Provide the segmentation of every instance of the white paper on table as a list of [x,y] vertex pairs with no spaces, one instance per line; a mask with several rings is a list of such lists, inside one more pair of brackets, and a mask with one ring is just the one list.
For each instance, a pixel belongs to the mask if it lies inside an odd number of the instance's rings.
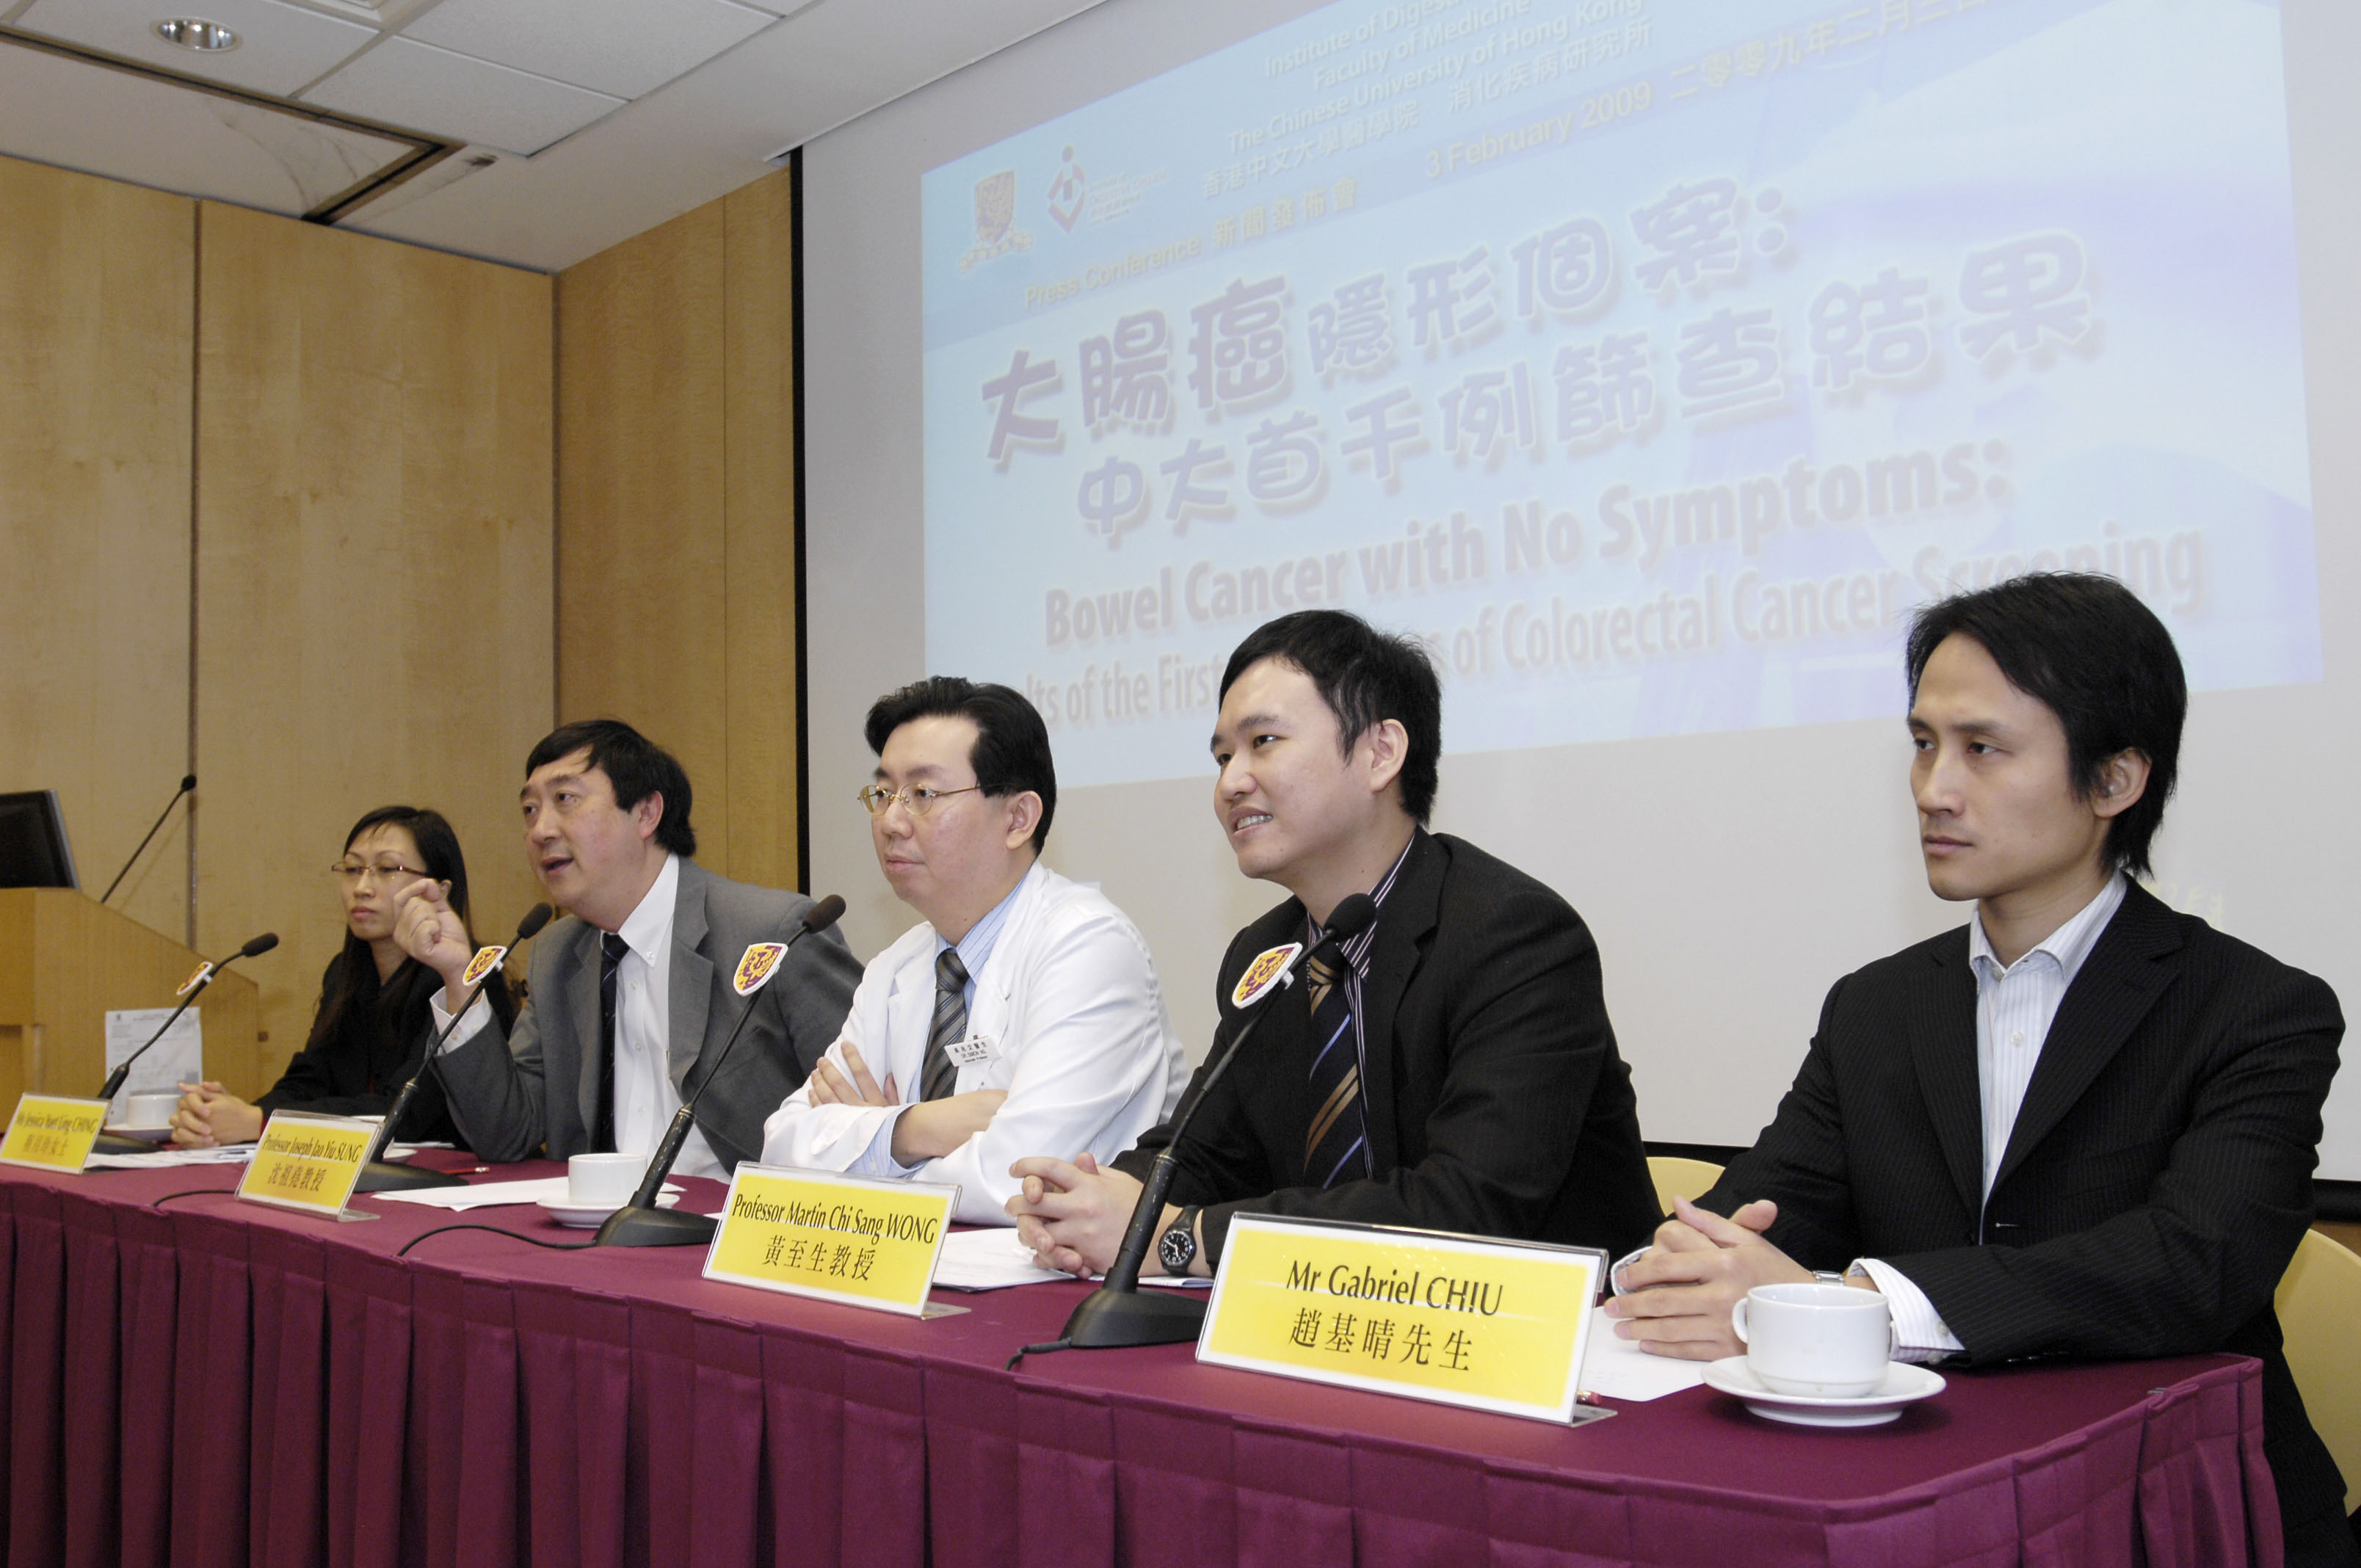
[[179,1147],[168,1145],[159,1147],[156,1152],[132,1155],[93,1154],[86,1163],[87,1168],[136,1169],[189,1166],[244,1164],[251,1160],[256,1146],[249,1144],[205,1147]]
[[[129,1078],[110,1105],[106,1122],[119,1124],[124,1115],[128,1096],[135,1092],[176,1091],[180,1083],[203,1080],[201,1014],[191,1006],[132,1069]],[[170,1007],[106,1011],[104,1018],[106,1071],[109,1075],[144,1044],[173,1012]]]
[[[489,1207],[532,1204],[552,1200],[563,1202],[570,1196],[570,1179],[563,1176],[546,1179],[487,1183],[478,1185],[374,1192],[365,1196],[459,1212]],[[667,1181],[662,1190],[677,1197],[685,1190]]]
[[[129,1169],[216,1164],[243,1164],[250,1161],[258,1146],[252,1143],[213,1146],[183,1146],[167,1143],[159,1146],[153,1152],[124,1155],[93,1154],[86,1163],[89,1168]],[[405,1155],[424,1147],[447,1148],[448,1144],[404,1145],[396,1143],[389,1153],[392,1156]]]
[[[405,1157],[422,1149],[450,1149],[456,1146],[448,1141],[429,1140],[421,1142],[396,1142],[390,1145],[382,1157],[390,1160]],[[368,1113],[348,1118],[372,1125],[381,1126],[384,1120],[384,1113]]]
[[1607,1317],[1602,1307],[1594,1308],[1587,1350],[1580,1381],[1583,1392],[1626,1401],[1644,1402],[1704,1384],[1706,1363],[1648,1354],[1636,1341],[1620,1340],[1614,1332],[1615,1321]]
[[[974,1292],[1070,1279],[1074,1277],[1034,1264],[1031,1252],[1018,1243],[1014,1228],[991,1227],[948,1234],[939,1255],[933,1284],[946,1288]],[[1165,1276],[1142,1276],[1141,1286],[1209,1289],[1212,1279]]]
[[938,1255],[933,1284],[940,1288],[976,1292],[1071,1278],[1062,1272],[1040,1267],[1033,1262],[1030,1251],[1019,1245],[1013,1228],[993,1227],[948,1234]]

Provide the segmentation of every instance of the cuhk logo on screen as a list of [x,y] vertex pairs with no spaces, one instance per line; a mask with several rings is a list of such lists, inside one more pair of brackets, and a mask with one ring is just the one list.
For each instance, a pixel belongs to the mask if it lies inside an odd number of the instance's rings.
[[973,245],[961,258],[958,266],[961,273],[1006,254],[1031,250],[1034,241],[1032,233],[1014,227],[1016,195],[1016,173],[1012,169],[993,173],[978,181],[974,187],[975,236]]

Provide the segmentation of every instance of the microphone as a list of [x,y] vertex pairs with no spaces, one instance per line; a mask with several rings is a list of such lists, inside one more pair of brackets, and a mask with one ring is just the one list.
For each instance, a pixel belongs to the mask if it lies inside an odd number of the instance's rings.
[[181,799],[195,788],[197,776],[190,773],[181,780],[178,790],[123,867],[110,883],[99,902],[104,904],[112,895]]
[[786,952],[802,938],[830,928],[845,913],[845,899],[831,893],[808,908],[785,944],[753,944],[740,959],[734,988],[748,1000],[713,1066],[676,1112],[648,1166],[642,1183],[628,1203],[608,1217],[594,1237],[593,1245],[650,1246],[696,1245],[709,1242],[719,1223],[714,1217],[656,1208],[656,1200],[694,1124],[694,1107],[719,1074],[754,1008],[753,995],[783,968]]
[[[174,1022],[229,965],[243,958],[257,957],[277,947],[280,939],[276,933],[264,933],[254,938],[217,962],[203,962],[184,987],[180,1004],[150,1037],[113,1070],[96,1097],[109,1102],[122,1088],[133,1065],[169,1031]],[[94,1152],[117,1154],[155,1153],[156,1145],[103,1133],[94,1147]]]
[[[534,905],[521,920],[508,948],[479,949],[463,980],[473,977],[473,983],[457,1012],[433,1042],[419,1069],[399,1091],[368,1149],[368,1158],[353,1190],[357,1192],[403,1190],[465,1185],[464,1179],[453,1174],[388,1162],[383,1157],[394,1139],[395,1129],[428,1073],[434,1070],[442,1047],[495,974],[501,970],[510,952],[539,933],[555,916],[550,904]],[[487,950],[496,955],[478,971],[476,967]]]
[[1138,1276],[1159,1223],[1167,1195],[1178,1170],[1176,1151],[1185,1129],[1269,1010],[1271,999],[1292,981],[1296,966],[1335,952],[1375,923],[1378,908],[1367,894],[1353,894],[1333,908],[1318,944],[1290,958],[1251,1004],[1256,1009],[1234,1037],[1227,1050],[1203,1077],[1194,1096],[1177,1113],[1164,1147],[1157,1155],[1104,1284],[1076,1307],[1060,1335],[1071,1348],[1099,1348],[1181,1342],[1198,1337],[1207,1304],[1202,1296],[1171,1292],[1139,1293]]

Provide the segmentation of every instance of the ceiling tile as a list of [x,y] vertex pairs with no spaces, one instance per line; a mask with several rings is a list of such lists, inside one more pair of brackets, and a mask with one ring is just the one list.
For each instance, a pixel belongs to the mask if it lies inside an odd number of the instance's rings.
[[358,58],[302,95],[307,101],[351,114],[419,129],[439,136],[530,156],[610,113],[622,100],[401,38],[393,38]]
[[[292,93],[377,38],[376,29],[269,0],[37,0],[14,24],[26,30],[195,77],[280,96]],[[240,36],[238,48],[216,54],[199,53],[163,42],[152,30],[159,20],[188,16],[227,26]]]
[[401,31],[403,36],[473,57],[622,98],[636,98],[691,70],[777,19],[773,15],[720,0],[445,0]]
[[293,215],[307,213],[416,150],[412,145],[339,126],[309,115],[198,90],[28,48],[0,47],[0,144],[7,154],[136,183]]

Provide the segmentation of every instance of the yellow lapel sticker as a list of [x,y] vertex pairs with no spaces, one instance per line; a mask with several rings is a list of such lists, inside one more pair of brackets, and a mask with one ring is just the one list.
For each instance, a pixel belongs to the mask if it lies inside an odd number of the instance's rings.
[[181,985],[174,993],[176,998],[186,997],[206,981],[215,966],[209,960],[201,962],[197,968]]
[[477,951],[460,979],[459,987],[463,992],[485,978],[499,967],[509,949],[502,946],[485,946]]
[[1288,966],[1302,949],[1303,944],[1296,942],[1271,948],[1257,956],[1240,977],[1233,992],[1233,1007],[1245,1008],[1271,990],[1288,971]]
[[738,995],[747,996],[761,989],[774,974],[786,948],[785,943],[766,942],[751,945],[745,950],[735,972],[734,984]]

